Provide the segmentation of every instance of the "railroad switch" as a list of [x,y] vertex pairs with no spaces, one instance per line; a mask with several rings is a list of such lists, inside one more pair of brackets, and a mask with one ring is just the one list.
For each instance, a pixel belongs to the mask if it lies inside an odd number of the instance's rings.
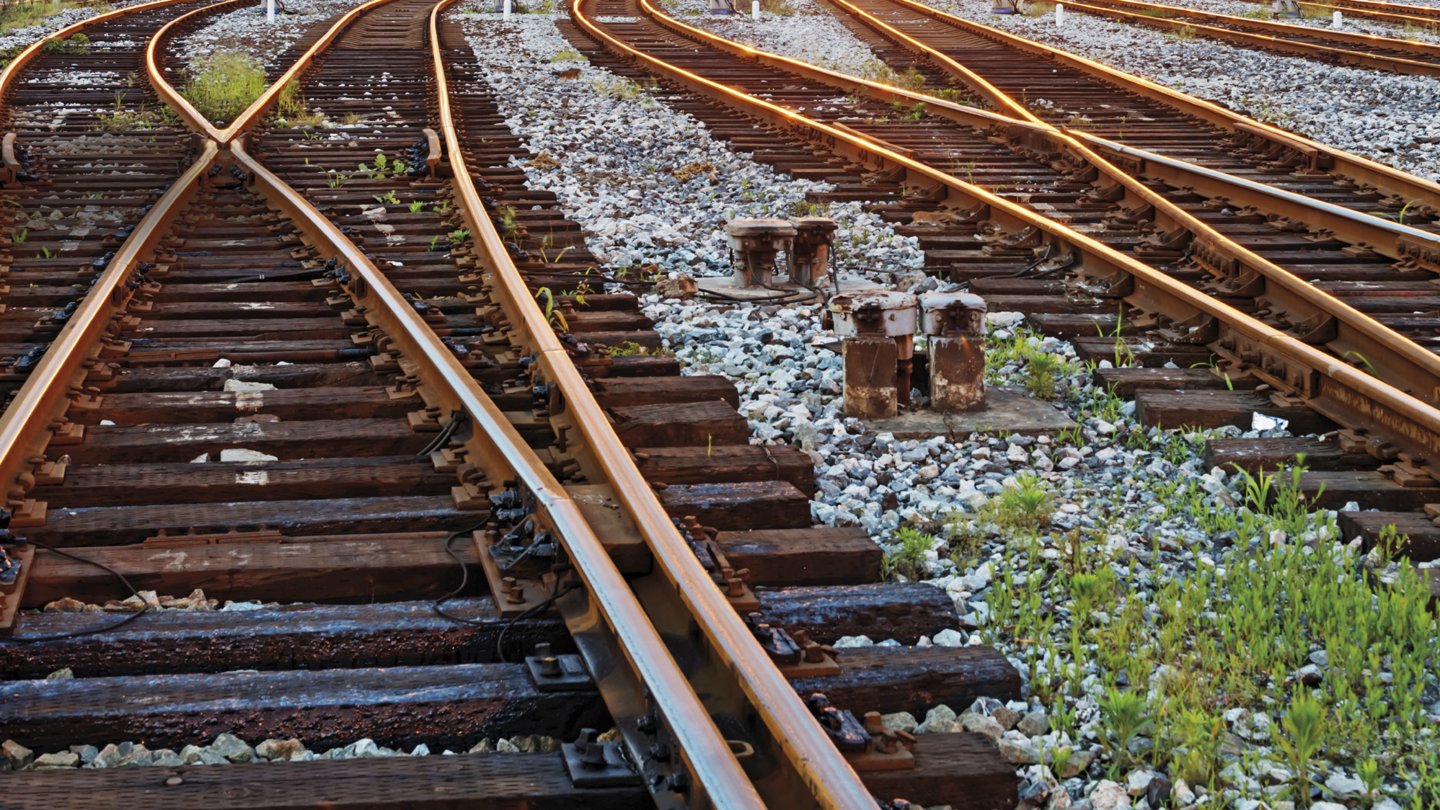
[[930,292],[919,297],[922,328],[928,339],[927,348],[928,369],[932,407],[941,412],[981,410],[985,405],[983,340],[986,304],[979,296],[969,293],[952,293]]
[[1277,16],[1281,16],[1289,18],[1299,18],[1301,14],[1300,6],[1297,0],[1272,0],[1272,10]]
[[567,769],[574,786],[584,788],[595,788],[639,785],[641,780],[618,742],[600,741],[597,729],[583,728],[574,743],[562,743],[561,750]]
[[792,254],[797,228],[789,221],[777,218],[755,219],[731,219],[726,228],[729,246],[733,256],[738,256],[734,278],[736,285],[744,288],[770,286],[776,265],[776,255],[782,251],[788,256]]
[[844,411],[847,416],[866,418],[887,418],[897,416],[900,405],[908,405],[913,365],[913,342],[917,324],[916,298],[913,294],[888,290],[864,290],[833,296],[829,303],[835,331],[842,339],[842,354],[844,366]]
[[809,287],[820,287],[828,279],[830,253],[838,223],[827,217],[801,217],[793,221],[796,232],[791,251],[788,255],[791,282]]

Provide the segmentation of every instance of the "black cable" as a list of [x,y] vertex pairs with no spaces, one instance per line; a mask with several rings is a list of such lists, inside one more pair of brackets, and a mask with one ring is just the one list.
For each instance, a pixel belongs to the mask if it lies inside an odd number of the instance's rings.
[[137,590],[124,575],[101,562],[75,555],[40,541],[28,540],[23,544],[11,535],[9,539],[0,538],[0,545],[17,546],[31,544],[66,558],[91,565],[106,571],[118,579],[141,603],[141,607],[118,621],[101,627],[48,636],[30,637],[12,637],[0,638],[0,643],[34,643],[60,641],[112,631],[130,623],[148,611],[149,607]]
[[[452,548],[453,541],[457,538],[473,531],[486,524],[482,523],[470,528],[452,533],[446,539],[443,546],[446,553],[454,559],[461,569],[461,581],[457,587],[432,602],[432,612],[444,619],[460,624],[477,627],[488,627],[488,622],[469,619],[446,612],[442,607],[444,603],[456,597],[467,588],[469,577],[468,566]],[[508,620],[501,630],[496,641],[495,653],[498,661],[507,662],[508,658],[504,653],[503,646],[504,640],[511,627],[518,621],[529,618],[550,606],[561,597],[581,587],[578,582],[573,582],[549,597]]]
[[501,630],[497,638],[495,651],[498,661],[504,663],[509,660],[504,651],[503,646],[506,635],[516,622],[530,618],[553,605],[560,598],[582,586],[577,582],[572,582],[560,590],[528,609],[508,620]]

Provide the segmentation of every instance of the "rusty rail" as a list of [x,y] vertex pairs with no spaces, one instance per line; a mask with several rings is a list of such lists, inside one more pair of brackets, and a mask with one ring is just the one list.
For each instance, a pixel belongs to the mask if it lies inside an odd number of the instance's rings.
[[[1379,0],[1330,0],[1318,1],[1303,0],[1297,4],[1302,8],[1308,7],[1328,11],[1339,9],[1350,15],[1402,24],[1408,23],[1423,26],[1440,24],[1440,8],[1413,4],[1383,2]],[[1271,5],[1267,0],[1250,0],[1260,5]]]
[[[564,420],[574,423],[628,516],[641,533],[672,597],[684,611],[682,625],[693,621],[734,682],[726,689],[738,689],[789,763],[777,785],[768,777],[760,790],[772,808],[801,796],[823,807],[870,807],[874,801],[858,776],[820,728],[794,690],[758,646],[749,630],[699,563],[616,434],[532,295],[486,211],[465,162],[452,108],[439,31],[440,14],[456,0],[441,0],[432,12],[429,31],[439,109],[440,128],[462,214],[493,275],[494,288],[513,324],[523,324],[521,334],[546,376],[559,388],[565,401]],[[664,617],[651,610],[657,623],[675,625],[679,616]],[[664,609],[667,599],[657,599],[654,608]],[[691,758],[691,767],[707,767]]]
[[1087,58],[942,11],[915,0],[890,0],[967,32],[1072,68],[1230,131],[1262,138],[1270,143],[1306,157],[1312,168],[1324,170],[1440,212],[1440,185],[1388,166],[1246,117],[1215,103],[1203,100],[1124,72]]
[[95,25],[111,19],[149,9],[191,2],[194,0],[150,0],[152,1],[102,13],[65,27],[30,44],[0,70],[0,115],[3,115],[3,106],[20,72],[39,54],[47,42],[58,42]]
[[[1332,61],[1347,66],[1422,76],[1440,76],[1440,47],[1423,43],[1364,34],[1313,28],[1130,0],[1085,0],[1067,4],[1067,9],[1179,33],[1185,31],[1212,39],[1294,55]],[[1398,56],[1357,49],[1353,46],[1367,46],[1372,49],[1404,52],[1429,59]],[[1335,45],[1307,41],[1296,37],[1321,40]]]
[[[990,124],[1011,138],[1042,138],[1050,145],[1095,167],[1102,175],[1126,188],[1128,208],[1138,201],[1155,207],[1157,227],[1183,228],[1203,244],[1207,253],[1234,267],[1224,280],[1237,283],[1243,278],[1261,280],[1266,284],[1265,299],[1294,323],[1314,322],[1318,315],[1334,325],[1337,334],[1325,343],[1337,358],[1364,357],[1371,375],[1426,401],[1440,401],[1440,357],[1358,310],[1234,241],[1137,180],[1136,175],[1161,179],[1173,185],[1231,199],[1346,235],[1352,243],[1363,243],[1394,260],[1412,260],[1440,275],[1440,236],[1220,172],[1106,140],[1072,128],[1057,128],[1043,121],[995,86],[940,51],[846,0],[827,1],[917,56],[940,66],[1004,111],[1016,110],[1026,126]],[[899,96],[907,103],[924,102],[928,111],[969,126],[984,126],[989,114],[921,93],[890,88],[877,94],[886,102]],[[1119,169],[1112,161],[1124,161],[1126,170]]]
[[[230,0],[194,10],[169,22],[150,39],[146,49],[147,72],[157,93],[187,124],[223,146],[228,144],[259,121],[286,86],[309,66],[317,55],[323,51],[363,14],[393,0],[370,0],[350,10],[338,20],[232,122],[223,129],[217,127],[196,109],[164,76],[162,43],[168,39],[176,28],[192,17],[219,13],[231,7],[248,5],[252,0]],[[184,0],[162,0],[162,2],[180,2]]]
[[[609,48],[697,92],[743,111],[747,115],[807,136],[859,164],[894,169],[907,184],[943,194],[948,200],[980,209],[975,214],[1009,228],[1032,227],[1080,253],[1082,274],[1110,284],[1132,307],[1165,318],[1190,340],[1210,344],[1219,355],[1253,369],[1257,377],[1286,393],[1303,399],[1318,411],[1343,425],[1376,431],[1420,467],[1440,449],[1440,411],[1431,404],[1361,372],[1257,320],[1061,224],[1056,223],[938,169],[891,150],[860,135],[838,129],[781,106],[678,67],[617,39],[584,13],[584,0],[572,0],[572,17],[587,32]],[[796,66],[801,74],[833,76],[857,88],[870,88],[882,93],[903,92],[889,86],[845,76],[724,39],[669,17],[647,0],[637,0],[645,14],[673,32],[749,59]]]
[[141,256],[148,252],[163,235],[181,208],[194,194],[203,175],[219,152],[214,143],[205,143],[199,156],[149,211],[118,250],[28,378],[0,420],[0,485],[6,486],[5,504],[15,515],[12,525],[22,527],[43,522],[43,511],[23,496],[33,478],[32,468],[43,456],[66,400],[77,395],[81,381],[94,361],[94,353],[100,336],[134,292],[126,286]]
[[[360,277],[350,290],[376,324],[398,341],[446,412],[465,412],[478,428],[469,442],[473,459],[486,459],[486,469],[504,469],[536,495],[548,524],[555,529],[585,583],[586,605],[562,610],[577,633],[608,634],[607,646],[629,663],[629,671],[594,672],[617,718],[635,719],[646,711],[646,694],[664,720],[691,781],[690,797],[720,807],[792,806],[800,797],[823,807],[848,808],[874,807],[874,800],[700,564],[626,451],[511,261],[466,169],[452,117],[438,33],[439,14],[455,0],[442,0],[432,9],[429,30],[440,107],[441,129],[463,215],[493,274],[505,309],[547,376],[559,389],[567,406],[562,418],[574,423],[639,533],[650,546],[669,593],[650,588],[643,605],[619,573],[577,505],[459,363],[374,264],[327,219],[244,150],[245,133],[258,123],[277,93],[362,14],[391,0],[372,0],[346,14],[232,124],[222,130],[207,121],[166,81],[160,66],[160,43],[181,20],[174,21],[155,35],[147,49],[147,70],[156,89],[189,123],[229,149],[237,163],[255,177],[262,193]],[[765,724],[790,766],[781,773],[767,772],[762,784],[753,784],[710,716],[713,708],[702,704],[656,632],[656,624],[683,619],[699,628],[753,711]],[[684,607],[683,616],[656,616],[658,608]],[[638,761],[649,755],[643,750],[632,750]]]
[[[121,247],[0,420],[0,481],[15,482],[21,496],[33,478],[29,467],[42,458],[56,416],[84,372],[104,330],[131,295],[129,284],[142,258],[164,234],[217,162],[241,166],[260,193],[287,214],[320,251],[342,261],[353,274],[346,287],[372,324],[384,330],[421,380],[434,405],[472,421],[466,446],[500,480],[516,479],[527,484],[546,520],[558,531],[586,587],[586,621],[607,626],[633,675],[636,695],[644,689],[680,744],[680,753],[699,780],[691,794],[721,808],[763,808],[737,759],[578,506],[466,370],[370,259],[304,198],[245,152],[242,133],[257,121],[267,105],[258,102],[227,131],[197,126],[210,134],[199,157],[163,195]],[[147,63],[148,79],[159,89],[169,85],[154,58]],[[355,17],[346,15],[321,42],[328,42]],[[43,515],[23,513],[17,527],[42,521]],[[218,135],[228,138],[228,150],[223,153]],[[773,671],[757,646],[754,653]],[[179,97],[171,87],[167,99]]]

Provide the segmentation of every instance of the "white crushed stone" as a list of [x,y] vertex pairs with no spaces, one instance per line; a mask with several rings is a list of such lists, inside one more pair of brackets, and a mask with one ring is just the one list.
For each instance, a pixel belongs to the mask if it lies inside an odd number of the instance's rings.
[[[884,63],[830,12],[814,2],[787,2],[794,14],[784,16],[763,12],[758,22],[747,14],[713,15],[706,13],[707,0],[678,0],[665,6],[670,13],[685,22],[739,42],[845,73],[868,76]],[[738,0],[736,4],[749,8],[748,2]]]
[[[568,216],[587,227],[589,249],[603,262],[616,266],[658,265],[662,270],[699,275],[724,275],[731,271],[723,225],[733,217],[788,216],[804,203],[806,192],[827,190],[826,184],[790,178],[735,152],[709,134],[701,122],[660,105],[648,91],[582,60],[551,61],[574,52],[547,15],[518,15],[506,26],[493,14],[465,18],[477,59],[511,129],[520,135],[531,154],[564,159],[557,168],[517,159],[532,187],[554,192]],[[862,211],[857,203],[833,204],[827,213],[839,222],[837,260],[840,268],[860,272],[876,267],[915,268],[922,263],[916,240],[898,236],[879,217]],[[579,69],[578,79],[560,79],[557,71]]]
[[287,0],[283,3],[289,13],[277,13],[273,24],[267,20],[264,3],[215,16],[213,21],[176,42],[176,50],[188,63],[218,52],[240,50],[253,55],[265,66],[274,68],[277,59],[312,27],[358,4],[361,0]]
[[[956,512],[973,512],[1025,474],[1036,475],[1053,502],[1041,558],[1061,556],[1058,538],[1074,530],[1099,537],[1105,553],[1146,570],[1176,573],[1213,564],[1210,539],[1190,514],[1171,514],[1160,500],[1162,485],[1178,480],[1200,481],[1211,508],[1224,511],[1241,502],[1238,477],[1205,466],[1197,441],[1178,457],[1159,448],[1162,432],[1141,428],[1129,402],[1102,417],[1090,409],[1100,394],[1066,341],[1016,333],[1017,313],[990,313],[990,340],[1024,339],[1033,350],[1067,361],[1056,375],[1057,405],[1081,420],[1079,431],[1060,437],[972,435],[963,439],[899,440],[841,415],[841,362],[832,333],[819,327],[817,306],[719,305],[699,299],[683,301],[643,295],[644,310],[689,373],[724,375],[735,383],[756,442],[794,442],[816,461],[818,491],[811,510],[818,523],[861,526],[886,549],[895,550],[901,527],[934,532],[936,543],[920,556],[917,576],[947,592],[962,615],[961,625],[916,641],[917,646],[973,646],[983,643],[993,585],[1007,564],[1002,539],[991,536],[969,555],[951,556],[947,545],[964,543],[951,519]],[[663,270],[708,274],[727,270],[718,230],[693,232],[693,222],[721,223],[726,209],[745,211],[761,197],[776,201],[802,185],[731,155],[705,137],[702,125],[664,110],[662,94],[605,92],[618,80],[577,61],[549,62],[570,47],[556,36],[547,18],[518,17],[503,37],[488,18],[470,29],[489,84],[501,94],[509,122],[531,150],[557,159],[526,167],[529,185],[555,191],[568,215],[596,233],[590,247],[610,264],[654,262]],[[1051,807],[1067,807],[1084,797],[1115,802],[1170,787],[1162,773],[1136,769],[1119,783],[1104,779],[1100,747],[1071,740],[1049,726],[1040,703],[981,701],[964,713],[933,707],[923,722],[895,714],[889,718],[920,733],[969,729],[990,735],[1022,776],[1022,789]],[[785,18],[759,23],[705,19],[704,26],[737,28],[751,42],[802,57],[798,44],[816,23]],[[882,240],[864,243],[843,260],[875,270],[903,271],[915,265],[907,251],[886,251]],[[707,160],[718,169],[715,181],[673,183],[664,178],[678,167]],[[1027,377],[1023,361],[996,361],[986,374],[990,384],[1016,386]],[[1037,762],[1042,752],[1073,743],[1076,749],[1059,782]],[[1222,807],[1236,796],[1230,787],[1213,792],[1179,783],[1173,794]],[[1211,436],[1285,436],[1282,425],[1259,420],[1261,430],[1219,429]],[[1081,727],[1091,736],[1099,717],[1093,697],[1075,703]],[[838,640],[836,647],[895,645],[897,641],[855,636]],[[1063,641],[1070,622],[1062,608],[1053,633]],[[579,79],[561,80],[554,73],[578,67]],[[598,124],[606,137],[592,139],[581,134]],[[754,212],[784,211],[773,203]]]
[[[1341,148],[1431,179],[1440,179],[1440,116],[1433,114],[1440,102],[1440,80],[1426,77],[1397,76],[1227,45],[1199,38],[1183,41],[1163,31],[1070,13],[1063,28],[1057,29],[1052,16],[992,15],[989,0],[935,0],[931,5],[994,27],[1086,56]],[[764,14],[757,23],[746,16],[703,15],[704,0],[676,0],[667,8],[685,22],[748,45],[848,73],[869,77],[881,64],[872,51],[816,0],[787,0],[792,16]],[[1257,6],[1240,0],[1182,0],[1191,7],[1238,15]],[[1373,33],[1396,36],[1395,27],[1380,25]],[[1319,26],[1329,22],[1302,20]],[[1031,97],[1031,105],[1045,100]]]

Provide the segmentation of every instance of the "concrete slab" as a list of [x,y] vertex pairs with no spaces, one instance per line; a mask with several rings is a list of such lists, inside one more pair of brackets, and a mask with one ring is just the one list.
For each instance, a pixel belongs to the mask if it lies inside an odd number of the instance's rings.
[[1055,404],[1035,398],[1016,390],[989,388],[986,393],[987,403],[985,409],[969,412],[945,414],[927,410],[901,414],[897,417],[865,421],[866,426],[875,432],[889,432],[899,439],[924,439],[943,434],[959,440],[974,432],[1033,435],[1054,433],[1074,426],[1074,421]]

